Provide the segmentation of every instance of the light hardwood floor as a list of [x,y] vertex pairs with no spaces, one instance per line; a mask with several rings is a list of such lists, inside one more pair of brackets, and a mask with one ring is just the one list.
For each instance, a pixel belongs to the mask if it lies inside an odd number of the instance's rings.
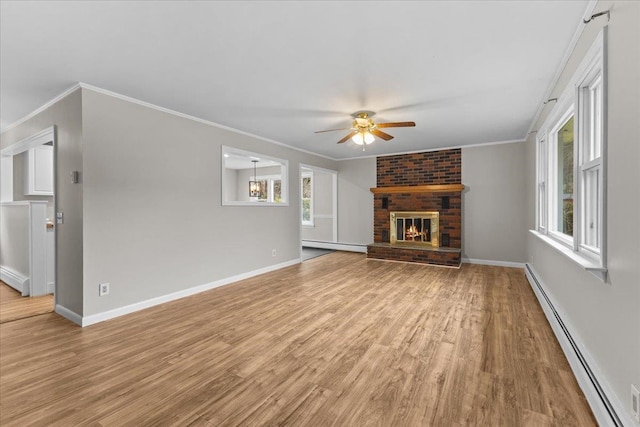
[[36,297],[23,297],[20,293],[0,280],[0,323],[3,323],[47,313],[53,312],[54,308],[54,299],[53,295],[47,295]]
[[368,260],[363,255],[337,252],[291,267],[82,329],[53,313],[0,325],[0,423],[4,426],[72,425],[135,426],[175,425],[424,426],[590,426],[596,423],[521,269],[465,265],[460,270]]

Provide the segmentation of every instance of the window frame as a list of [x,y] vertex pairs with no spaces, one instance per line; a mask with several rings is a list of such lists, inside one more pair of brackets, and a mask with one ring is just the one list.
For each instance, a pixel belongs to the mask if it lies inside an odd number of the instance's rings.
[[[576,103],[580,108],[580,122],[577,130],[577,134],[580,141],[580,150],[577,157],[576,168],[576,176],[577,191],[580,195],[578,220],[577,225],[580,229],[580,234],[576,242],[576,250],[588,257],[598,260],[604,265],[604,254],[606,231],[605,187],[606,181],[606,152],[607,106],[606,97],[607,91],[605,59],[605,49],[595,51],[593,56],[587,56],[588,62],[578,74],[575,90]],[[587,200],[586,188],[587,174],[592,171],[598,171],[596,203],[596,213],[598,220],[597,240],[599,247],[585,244],[586,236],[585,226],[587,213],[590,209],[586,206]],[[600,84],[599,102],[594,102],[591,92],[594,82]],[[599,106],[601,111],[595,111],[599,116],[599,126],[594,129],[593,113]],[[595,145],[599,145],[599,154],[593,158],[588,155],[595,151]],[[594,144],[594,138],[599,139],[599,144]],[[602,35],[604,42],[604,31]]]
[[[221,150],[220,162],[221,168],[220,172],[221,202],[221,206],[270,206],[289,207],[289,184],[288,180],[289,174],[289,161],[285,159],[275,157],[255,152],[244,150],[233,147],[222,145]],[[266,201],[248,200],[237,200],[234,194],[228,193],[225,160],[228,155],[235,155],[251,159],[259,159],[269,160],[280,164],[281,188],[281,195],[282,201],[278,203]],[[254,171],[251,171],[251,177]]]
[[[568,246],[573,246],[573,240],[575,237],[575,201],[576,197],[575,174],[576,143],[575,132],[576,123],[575,116],[575,105],[567,99],[563,102],[551,121],[551,126],[547,133],[548,148],[547,153],[547,181],[548,185],[546,209],[547,209],[547,233],[557,240]],[[574,180],[574,235],[570,236],[562,232],[558,223],[558,213],[561,207],[559,206],[558,199],[559,176],[558,175],[558,143],[557,134],[572,117],[574,118],[574,133],[573,162],[574,168],[573,172]]]
[[548,212],[547,208],[548,202],[548,188],[548,157],[547,153],[548,149],[548,137],[546,133],[541,133],[537,135],[536,142],[536,157],[537,161],[536,168],[536,229],[540,232],[546,234],[548,225]]
[[276,204],[280,202],[274,202],[274,185],[275,181],[281,180],[281,175],[259,175],[255,176],[251,175],[249,180],[258,181],[266,181],[267,193],[267,197],[265,200],[259,199],[255,200],[262,203],[271,203]]
[[[535,230],[538,235],[552,239],[549,243],[566,247],[565,253],[604,280],[606,273],[606,198],[607,107],[606,26],[598,35],[569,83],[538,132],[536,139],[536,201]],[[557,133],[573,115],[574,121],[573,176],[573,236],[569,236],[559,231],[558,218],[558,143]],[[589,214],[596,216],[597,231],[596,246],[586,244],[588,231],[584,227]],[[595,188],[592,193],[588,195],[587,180],[591,179],[589,173],[593,171],[598,172]],[[599,94],[592,90],[595,86]],[[599,146],[600,152],[593,149]]]

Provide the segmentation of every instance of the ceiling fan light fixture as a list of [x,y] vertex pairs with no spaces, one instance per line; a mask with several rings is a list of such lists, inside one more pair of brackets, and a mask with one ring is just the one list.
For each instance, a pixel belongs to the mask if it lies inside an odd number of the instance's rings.
[[374,142],[375,141],[375,137],[369,132],[358,132],[352,137],[352,141],[358,145],[370,144]]

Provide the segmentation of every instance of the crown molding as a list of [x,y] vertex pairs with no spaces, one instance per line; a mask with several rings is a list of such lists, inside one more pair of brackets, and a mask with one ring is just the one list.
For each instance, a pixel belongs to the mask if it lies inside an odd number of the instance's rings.
[[88,90],[129,102],[189,120],[212,126],[239,134],[247,136],[267,142],[311,155],[331,160],[336,162],[337,159],[293,146],[271,139],[247,132],[231,127],[214,122],[194,116],[176,111],[134,98],[81,82],[78,84],[84,89]]
[[552,79],[550,84],[541,100],[531,123],[526,133],[523,138],[525,140],[533,131],[535,125],[539,119],[543,111],[546,106],[545,101],[551,98],[556,85],[570,58],[573,53],[578,41],[584,30],[587,24],[584,23],[584,20],[590,18],[599,0],[590,0],[587,5],[573,36],[564,53],[564,55]]
[[379,154],[364,156],[346,158],[336,159],[336,161],[356,160],[361,159],[373,158],[391,156],[399,155],[420,153],[441,151],[455,149],[460,149],[482,147],[487,146],[508,144],[517,143],[522,143],[526,141],[525,139],[519,139],[515,140],[510,140],[490,142],[466,145],[461,145],[441,147],[429,149],[424,149],[409,151],[397,152],[385,154]]
[[33,111],[22,118],[8,125],[0,130],[0,134],[2,134],[9,130],[16,127],[21,124],[30,119],[73,93],[77,90],[81,88],[81,83],[77,83],[72,86],[55,97]]
[[0,130],[1,134],[21,124],[70,95],[79,89],[91,90],[91,91],[166,113],[193,121],[233,132],[239,134],[247,136],[307,154],[338,162],[342,161],[372,158],[397,155],[439,151],[453,149],[468,148],[524,142],[527,138],[513,140],[497,141],[466,145],[461,145],[396,152],[344,158],[336,158],[289,145],[284,143],[234,128],[163,107],[82,82],[78,82],[40,107],[24,117]]

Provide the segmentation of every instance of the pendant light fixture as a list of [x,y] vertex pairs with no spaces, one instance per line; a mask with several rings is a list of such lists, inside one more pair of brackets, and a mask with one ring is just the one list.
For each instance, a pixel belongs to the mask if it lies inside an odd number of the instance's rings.
[[252,160],[253,164],[254,171],[253,180],[249,180],[249,196],[252,197],[259,197],[260,191],[260,186],[258,181],[257,180],[257,164],[258,160]]

